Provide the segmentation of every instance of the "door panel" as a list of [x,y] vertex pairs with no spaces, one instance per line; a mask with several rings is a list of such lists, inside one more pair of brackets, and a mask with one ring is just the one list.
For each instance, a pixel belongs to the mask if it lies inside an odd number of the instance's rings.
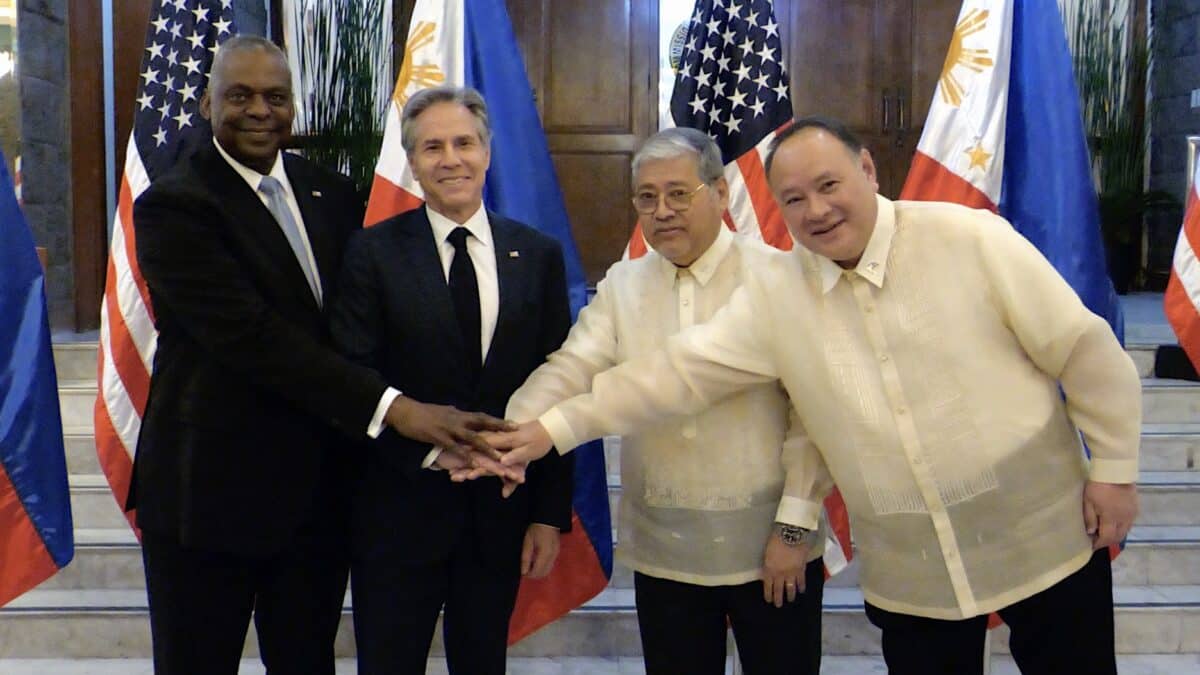
[[632,149],[615,152],[557,152],[552,154],[572,226],[572,231],[590,284],[597,283],[612,263],[620,259],[630,235],[636,215],[632,209],[629,197],[632,193],[630,174],[630,160]]
[[792,88],[793,105],[798,115],[819,114],[837,118],[858,132],[879,132],[883,125],[882,93],[895,79],[895,63],[904,56],[895,52],[894,39],[888,25],[900,12],[891,2],[876,0],[808,0],[792,4],[790,22],[786,27],[790,34],[782,36],[790,46],[789,66]]
[[547,47],[545,67],[545,103],[543,123],[548,133],[629,133],[632,128],[633,92],[633,23],[636,16],[626,3],[604,2],[573,3],[547,2],[549,31],[546,35]]
[[824,114],[845,122],[862,140],[875,159],[881,194],[895,198],[902,186],[925,121],[960,4],[957,0],[845,0],[801,0],[787,3],[789,18],[785,40],[790,46],[790,68],[795,112],[799,115]]

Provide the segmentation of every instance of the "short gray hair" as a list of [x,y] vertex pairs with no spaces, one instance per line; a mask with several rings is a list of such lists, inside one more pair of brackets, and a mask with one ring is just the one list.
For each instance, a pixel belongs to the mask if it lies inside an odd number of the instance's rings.
[[479,138],[485,146],[490,144],[491,131],[486,103],[478,91],[470,87],[457,87],[448,85],[423,89],[414,94],[404,106],[401,117],[401,134],[402,146],[406,154],[411,155],[415,149],[416,143],[414,126],[416,118],[432,106],[441,103],[456,103],[466,108],[476,120]]
[[697,163],[697,171],[702,181],[707,184],[712,184],[724,176],[724,167],[720,151],[713,139],[706,134],[696,129],[684,127],[677,127],[661,131],[649,138],[635,154],[632,161],[632,179],[636,183],[639,170],[642,164],[648,161],[665,160],[687,155],[693,156]]
[[[242,34],[230,38],[221,44],[215,55],[210,71],[210,79],[208,85],[210,89],[215,89],[223,75],[225,61],[232,55],[239,52],[260,51],[277,58],[286,69],[288,69],[288,63],[286,55],[278,46],[266,38],[256,35]],[[291,81],[289,76],[288,84],[290,88]]]

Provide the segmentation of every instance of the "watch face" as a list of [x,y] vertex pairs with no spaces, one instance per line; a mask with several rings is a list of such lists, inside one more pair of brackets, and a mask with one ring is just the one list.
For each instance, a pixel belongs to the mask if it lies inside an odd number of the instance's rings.
[[780,523],[777,524],[779,531],[781,540],[786,544],[792,546],[797,545],[803,542],[804,538],[811,530],[797,526]]

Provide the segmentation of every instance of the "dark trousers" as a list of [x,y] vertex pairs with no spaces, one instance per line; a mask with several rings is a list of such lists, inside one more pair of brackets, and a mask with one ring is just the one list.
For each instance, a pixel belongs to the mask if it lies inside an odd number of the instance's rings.
[[448,668],[452,675],[505,675],[508,626],[521,578],[516,566],[508,574],[484,563],[472,537],[466,535],[447,560],[419,566],[385,559],[353,561],[351,578],[359,675],[414,675],[424,673],[438,616],[444,606],[443,637]]
[[[1096,552],[1085,567],[1046,590],[997,612],[1011,629],[1010,646],[1015,661],[1024,675],[1060,675],[1066,673],[1085,675],[1116,675],[1111,569],[1109,552],[1105,549]],[[970,675],[982,673],[987,615],[954,621],[930,619],[886,611],[867,603],[865,612],[871,623],[881,629],[883,653],[890,675]]]
[[806,591],[780,609],[765,601],[761,580],[738,585],[712,587],[678,582],[635,573],[636,606],[647,675],[722,675],[725,671],[727,626],[732,628],[745,675],[817,675],[820,669],[821,647],[821,619],[824,573],[822,559],[808,563],[806,570]]
[[143,552],[150,612],[155,675],[237,675],[250,618],[254,618],[261,657],[269,675],[334,675],[334,641],[343,606],[348,565],[344,542],[307,528],[282,553],[261,557],[200,550],[180,545],[173,537],[143,531]]

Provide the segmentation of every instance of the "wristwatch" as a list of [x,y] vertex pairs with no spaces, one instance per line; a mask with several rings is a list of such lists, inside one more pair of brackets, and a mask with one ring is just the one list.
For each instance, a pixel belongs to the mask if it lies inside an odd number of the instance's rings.
[[781,540],[785,545],[794,547],[805,543],[807,536],[813,531],[809,529],[781,522],[775,522]]

